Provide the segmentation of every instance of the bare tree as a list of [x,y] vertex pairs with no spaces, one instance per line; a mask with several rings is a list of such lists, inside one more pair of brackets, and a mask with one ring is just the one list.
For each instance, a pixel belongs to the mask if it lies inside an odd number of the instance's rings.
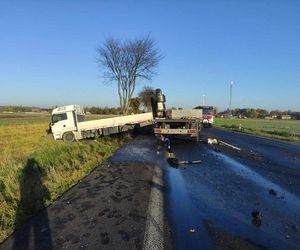
[[122,41],[112,38],[107,39],[102,46],[98,47],[97,51],[98,55],[98,61],[103,68],[104,76],[111,82],[116,82],[117,84],[121,112],[127,115],[130,104],[130,101],[135,90],[136,84],[139,79],[151,80],[154,74],[159,62],[162,58],[157,48],[154,40],[148,37],[135,39],[134,40]]
[[141,102],[145,109],[146,107],[147,111],[151,111],[152,110],[151,101],[151,97],[154,95],[155,91],[152,87],[148,86],[146,86],[139,92],[138,96],[141,98]]

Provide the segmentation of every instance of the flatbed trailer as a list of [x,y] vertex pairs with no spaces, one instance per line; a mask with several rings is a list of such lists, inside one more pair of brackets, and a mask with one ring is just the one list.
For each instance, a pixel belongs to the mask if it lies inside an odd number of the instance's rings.
[[151,112],[139,114],[123,116],[113,117],[109,118],[86,121],[84,121],[84,116],[85,116],[83,108],[78,105],[69,105],[64,107],[55,108],[52,112],[52,116],[50,125],[50,129],[53,135],[55,140],[59,140],[70,141],[79,140],[89,138],[96,138],[103,135],[107,135],[119,133],[138,127],[142,124],[146,123],[151,124],[153,120],[153,116]]

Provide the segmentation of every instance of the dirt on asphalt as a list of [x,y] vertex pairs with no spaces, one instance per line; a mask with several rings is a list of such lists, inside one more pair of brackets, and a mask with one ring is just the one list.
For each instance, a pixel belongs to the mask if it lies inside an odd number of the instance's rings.
[[149,163],[121,161],[123,162],[108,162],[101,166],[96,168],[93,172],[74,187],[68,191],[52,205],[42,211],[20,228],[0,246],[0,249],[94,249],[142,249],[147,212],[153,174],[154,165]]

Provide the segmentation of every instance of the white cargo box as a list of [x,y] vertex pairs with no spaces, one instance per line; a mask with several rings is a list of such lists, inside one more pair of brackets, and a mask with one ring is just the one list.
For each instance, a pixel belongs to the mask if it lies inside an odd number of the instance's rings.
[[171,110],[171,119],[202,119],[202,109],[183,109],[181,110]]

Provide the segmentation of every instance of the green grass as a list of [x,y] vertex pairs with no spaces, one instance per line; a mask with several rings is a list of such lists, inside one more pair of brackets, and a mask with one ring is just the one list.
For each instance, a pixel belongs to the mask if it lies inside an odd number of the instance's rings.
[[[45,133],[51,116],[48,114],[32,114],[17,113],[13,114],[0,114],[0,221],[0,243],[11,234],[15,228],[23,223],[41,209],[54,201],[68,189],[89,173],[93,168],[101,163],[110,156],[124,143],[124,139],[101,138],[96,141],[85,141],[70,143],[66,143],[59,141],[55,141]],[[99,118],[108,116],[91,116],[90,118]]]
[[[215,121],[214,126],[248,133],[267,137],[296,142],[300,143],[300,121],[296,120],[276,120],[254,119],[238,119],[220,118],[216,118]],[[240,127],[241,124],[241,129]]]
[[33,123],[44,122],[46,123],[49,122],[50,118],[50,114],[48,113],[32,113],[34,112],[26,113],[19,112],[17,113],[0,113],[0,126],[5,125],[15,125],[19,124],[21,125]]

